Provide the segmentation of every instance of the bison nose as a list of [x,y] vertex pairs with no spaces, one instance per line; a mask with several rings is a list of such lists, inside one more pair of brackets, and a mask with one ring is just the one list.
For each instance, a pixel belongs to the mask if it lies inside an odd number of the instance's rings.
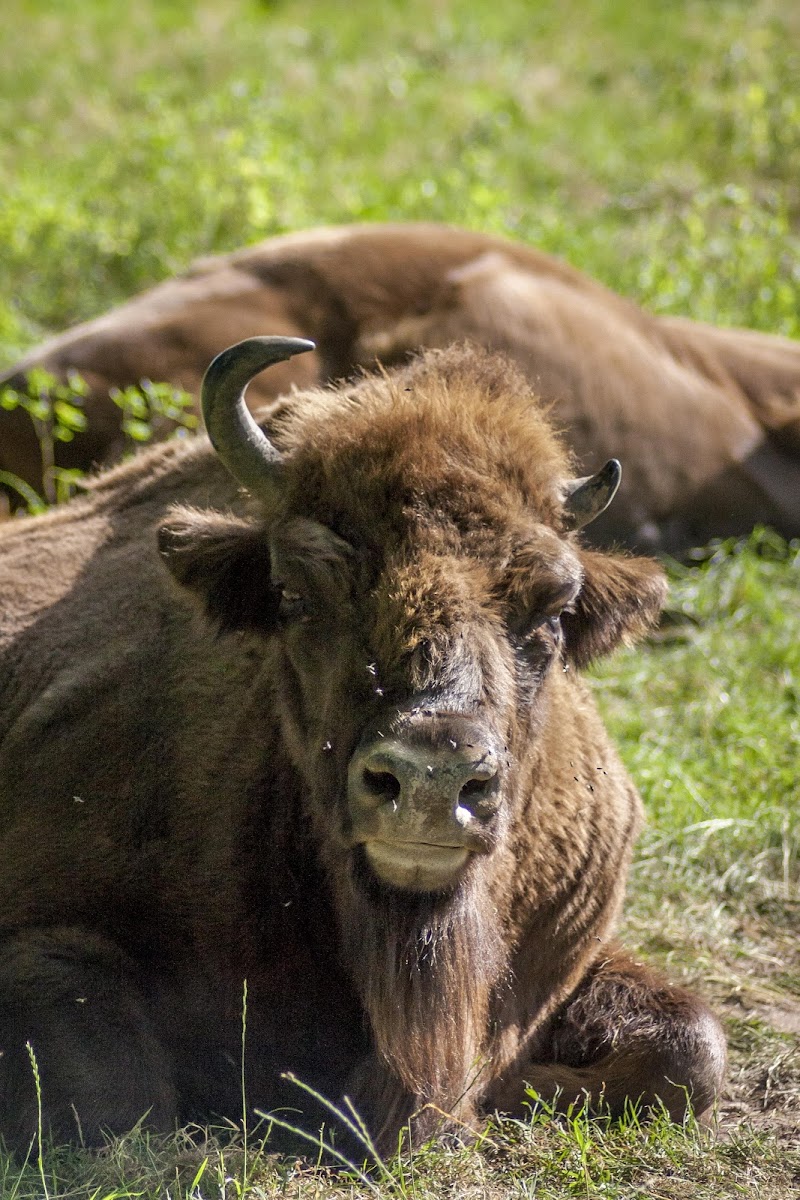
[[358,827],[356,833],[368,833],[379,826],[384,836],[391,828],[402,839],[465,845],[476,850],[485,837],[481,827],[497,811],[499,790],[498,757],[491,749],[471,742],[459,746],[455,739],[446,741],[444,746],[428,744],[425,740],[378,738],[367,742],[355,752],[349,768],[348,797],[350,812]]
[[475,757],[474,750],[469,754],[450,754],[412,746],[381,743],[366,749],[361,756],[353,784],[362,804],[371,807],[388,804],[396,808],[401,801],[427,798],[428,804],[457,810],[463,807],[470,815],[487,815],[496,791],[497,764],[493,756],[486,752]]

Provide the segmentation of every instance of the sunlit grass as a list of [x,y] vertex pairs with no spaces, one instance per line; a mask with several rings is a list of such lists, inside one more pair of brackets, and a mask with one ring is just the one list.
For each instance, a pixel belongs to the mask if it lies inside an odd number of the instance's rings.
[[[611,1200],[682,1200],[690,1195],[697,1200],[723,1200],[744,1195],[745,1185],[760,1200],[788,1200],[793,1184],[793,1166],[770,1135],[743,1128],[723,1144],[691,1122],[678,1127],[659,1117],[643,1126],[634,1114],[612,1125],[587,1119],[581,1110],[557,1121],[532,1098],[530,1119],[494,1123],[478,1147],[428,1145],[412,1156],[397,1154],[369,1176],[357,1169],[335,1169],[310,1159],[289,1159],[259,1152],[244,1179],[242,1147],[234,1141],[223,1146],[212,1132],[196,1130],[194,1143],[185,1137],[156,1139],[137,1135],[121,1138],[93,1156],[73,1150],[51,1150],[48,1156],[48,1194],[90,1200],[132,1200],[141,1196],[188,1200],[263,1200],[274,1197],[322,1200],[474,1200],[570,1200],[574,1197],[607,1197]],[[0,1162],[0,1186],[4,1200],[41,1200],[43,1180],[33,1168],[14,1169]]]

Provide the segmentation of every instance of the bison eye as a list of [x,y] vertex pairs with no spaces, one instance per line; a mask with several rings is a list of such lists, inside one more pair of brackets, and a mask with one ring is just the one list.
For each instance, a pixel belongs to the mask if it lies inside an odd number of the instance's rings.
[[509,629],[515,640],[523,645],[531,640],[535,635],[543,632],[555,638],[559,637],[561,632],[560,612],[554,615],[545,615],[540,612],[532,615],[528,613],[524,619],[510,623]]
[[308,614],[305,598],[299,593],[288,587],[279,585],[280,595],[278,610],[278,615],[280,619],[288,622],[305,618]]

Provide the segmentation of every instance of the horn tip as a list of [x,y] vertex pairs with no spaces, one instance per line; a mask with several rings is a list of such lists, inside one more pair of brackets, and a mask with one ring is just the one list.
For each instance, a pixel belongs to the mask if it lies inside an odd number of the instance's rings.
[[605,465],[603,469],[609,480],[616,485],[620,482],[622,474],[622,466],[620,461],[615,458],[611,458]]
[[310,339],[277,335],[261,335],[245,339],[228,349],[235,351],[247,347],[262,347],[267,350],[277,349],[286,357],[314,350],[317,344]]

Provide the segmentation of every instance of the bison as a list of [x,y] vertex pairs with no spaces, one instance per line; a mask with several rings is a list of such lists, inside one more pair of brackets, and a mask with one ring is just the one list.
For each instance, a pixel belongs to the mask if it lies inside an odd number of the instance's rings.
[[[120,455],[119,413],[107,393],[149,377],[197,392],[205,365],[230,342],[267,329],[315,339],[316,353],[278,367],[250,390],[256,405],[297,385],[351,376],[361,368],[395,364],[417,350],[467,340],[504,352],[519,364],[575,450],[579,468],[617,453],[626,459],[626,477],[615,505],[593,525],[587,536],[600,546],[620,541],[636,548],[681,553],[711,537],[746,534],[756,522],[771,524],[786,536],[800,535],[800,344],[747,330],[724,330],[678,318],[654,317],[571,267],[535,249],[496,237],[445,226],[410,224],[333,228],[279,237],[233,254],[201,261],[185,276],[159,285],[112,312],[46,343],[0,377],[19,386],[30,367],[41,364],[62,379],[75,370],[88,380],[89,433],[58,449],[63,464],[85,467]],[[41,477],[39,447],[25,414],[0,410],[0,466],[36,486]]]
[[392,1149],[404,1127],[428,1137],[445,1118],[462,1130],[495,1110],[524,1115],[527,1084],[558,1107],[587,1098],[593,1110],[619,1115],[628,1103],[703,1116],[722,1082],[726,1047],[717,1020],[698,998],[667,983],[612,940],[642,807],[577,669],[646,631],[665,598],[665,578],[655,561],[585,547],[580,531],[611,500],[620,472],[616,462],[578,480],[528,383],[512,365],[469,346],[430,351],[403,367],[331,389],[296,391],[256,425],[244,404],[244,387],[260,370],[310,347],[301,339],[252,338],[223,352],[209,368],[202,393],[211,448],[204,436],[160,445],[100,476],[83,496],[42,516],[5,523],[0,540],[0,1132],[23,1151],[37,1127],[37,1100],[26,1043],[39,1065],[43,1121],[55,1137],[93,1144],[142,1120],[152,1129],[241,1114],[242,1003],[246,980],[246,1091],[254,1110],[303,1109],[311,1127],[320,1116],[287,1074],[334,1101],[349,1096],[379,1148]]

